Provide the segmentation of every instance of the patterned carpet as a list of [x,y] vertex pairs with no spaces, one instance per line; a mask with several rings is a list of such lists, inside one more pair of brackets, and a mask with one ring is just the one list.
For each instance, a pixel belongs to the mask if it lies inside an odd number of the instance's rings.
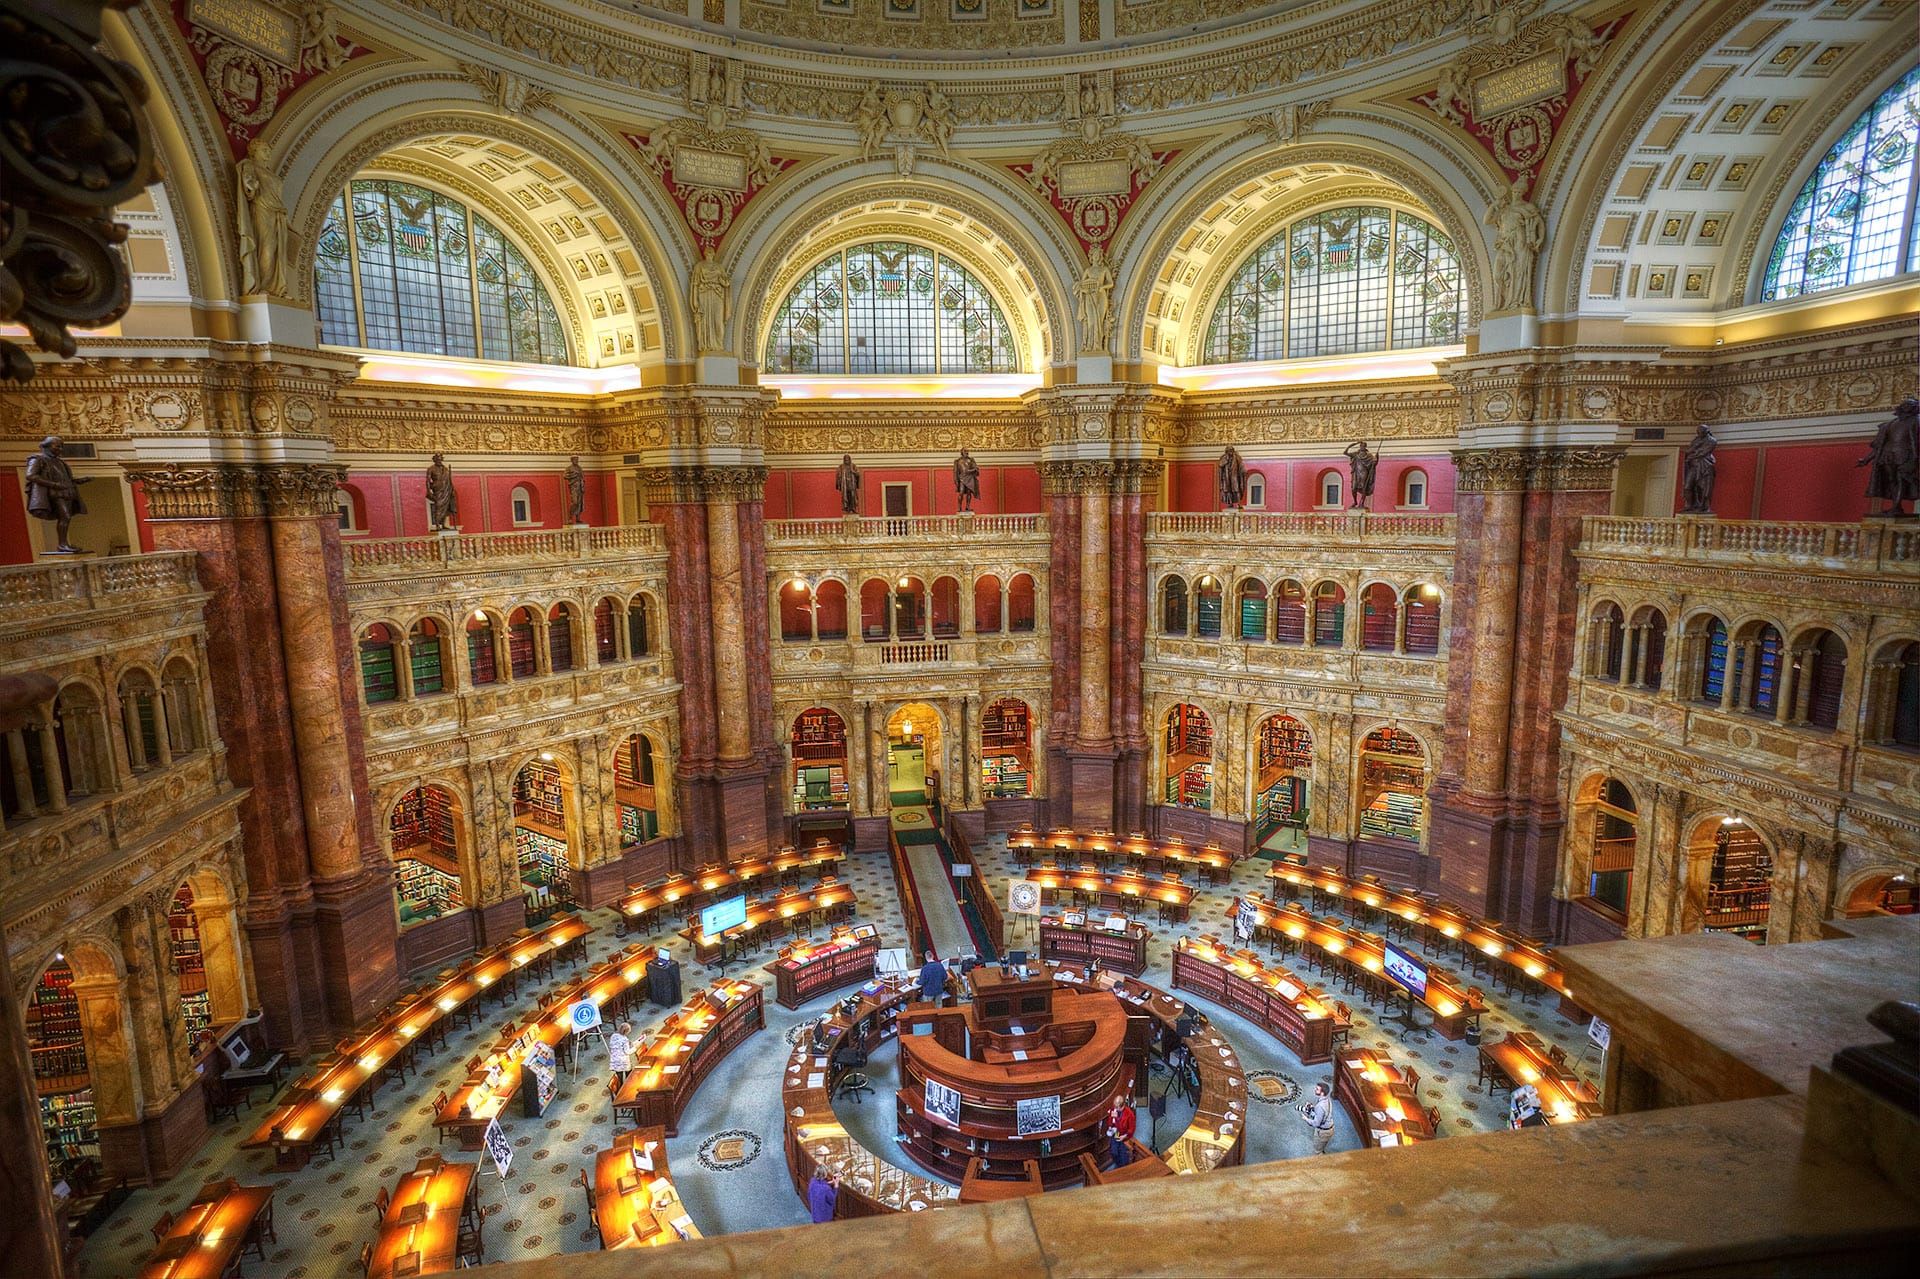
[[[204,1180],[231,1173],[244,1183],[275,1185],[277,1242],[266,1265],[250,1259],[250,1275],[352,1279],[361,1246],[375,1237],[374,1197],[436,1146],[430,1099],[464,1076],[464,1061],[493,1040],[508,1019],[523,1020],[545,992],[527,989],[515,1004],[489,1009],[472,1030],[450,1034],[447,1049],[423,1061],[417,1078],[383,1088],[365,1121],[348,1120],[347,1147],[334,1162],[276,1174],[269,1153],[237,1149],[264,1112],[264,1103],[217,1128],[188,1168],[164,1184],[135,1191],[81,1252],[79,1273],[89,1279],[115,1279],[136,1272],[154,1246],[148,1227],[164,1211],[180,1212]],[[781,1152],[779,1082],[791,1038],[835,998],[827,995],[796,1014],[777,1006],[767,977],[767,1030],[742,1043],[702,1084],[667,1149],[671,1172],[693,1220],[706,1236],[803,1223],[808,1215],[791,1187]],[[488,1260],[517,1259],[593,1250],[599,1245],[575,1177],[613,1137],[603,1056],[589,1049],[574,1076],[560,1074],[559,1093],[544,1119],[503,1119],[516,1154],[504,1183],[488,1166],[481,1176]],[[1249,1162],[1306,1155],[1307,1134],[1289,1102],[1323,1076],[1230,1012],[1209,1006],[1214,1023],[1235,1044],[1257,1101],[1247,1127]],[[1404,1046],[1359,1005],[1353,1041],[1386,1049],[1421,1072],[1423,1100],[1440,1107],[1449,1134],[1465,1135],[1504,1126],[1505,1098],[1488,1098],[1477,1088],[1475,1049],[1435,1038]],[[1231,886],[1199,890],[1187,925],[1158,927],[1150,947],[1147,980],[1169,986],[1171,945],[1178,935],[1227,934],[1226,904],[1237,892],[1257,886],[1269,863],[1256,857],[1243,864]],[[1584,1076],[1597,1085],[1597,1062],[1582,1029],[1541,1005],[1490,995],[1493,1006],[1483,1023],[1489,1039],[1523,1026],[1564,1047]],[[859,919],[879,925],[884,945],[904,945],[905,933],[884,855],[866,855],[849,861],[844,875],[860,893]],[[880,1156],[907,1167],[891,1139],[893,1098],[883,1091],[844,1117]],[[1004,903],[1007,880],[1018,873],[1000,836],[975,847],[986,882]],[[599,929],[589,940],[588,954],[601,957],[615,948],[613,911],[587,912]],[[1186,1120],[1175,1098],[1157,1130],[1163,1140],[1180,1132]],[[652,1029],[670,1011],[640,1004],[631,1015],[637,1029]],[[1334,1149],[1353,1148],[1359,1140],[1338,1109]],[[688,992],[708,977],[687,961]],[[653,941],[681,943],[664,930]]]

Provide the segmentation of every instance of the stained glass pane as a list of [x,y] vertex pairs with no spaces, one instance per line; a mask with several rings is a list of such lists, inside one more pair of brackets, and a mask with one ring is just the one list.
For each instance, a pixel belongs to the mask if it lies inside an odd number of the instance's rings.
[[316,250],[316,295],[323,342],[426,353],[553,364],[568,362],[567,346],[556,308],[523,254],[495,227],[457,201],[412,183],[362,178],[351,183],[352,237],[358,250],[360,295],[357,327],[346,263],[345,200],[331,214]]
[[1267,240],[1237,269],[1212,315],[1200,358],[1206,363],[1258,361],[1451,344],[1459,340],[1462,276],[1449,237],[1420,218],[1379,208],[1346,207],[1312,214]]
[[1904,270],[1920,270],[1920,245],[1914,244],[1908,220],[1920,126],[1920,71],[1919,67],[1883,94],[1827,153],[1790,208],[1771,255],[1761,295],[1762,300],[1772,300],[1890,277]]
[[1293,358],[1353,353],[1386,348],[1388,335],[1388,288],[1393,255],[1389,212],[1383,208],[1342,208],[1311,215],[1291,227],[1292,292],[1289,308],[1288,354]]
[[360,345],[358,318],[354,304],[348,222],[344,194],[331,205],[315,246],[315,296],[320,338],[323,343],[352,346]]
[[815,266],[801,277],[778,309],[767,338],[764,357],[768,372],[949,375],[1017,371],[1019,359],[1008,322],[987,287],[963,266],[923,246],[893,241],[856,245]]

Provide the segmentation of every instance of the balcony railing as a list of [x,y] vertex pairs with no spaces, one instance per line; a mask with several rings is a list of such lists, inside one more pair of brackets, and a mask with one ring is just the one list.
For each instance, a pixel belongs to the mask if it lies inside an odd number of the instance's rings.
[[1581,552],[1592,553],[1620,552],[1627,555],[1741,564],[1776,563],[1798,567],[1827,566],[1865,571],[1876,570],[1920,574],[1920,528],[1880,523],[1845,524],[1833,523],[1724,521],[1711,519],[1588,516],[1583,522]]
[[1456,518],[1451,514],[1340,512],[1283,513],[1234,510],[1214,512],[1162,512],[1149,514],[1147,534],[1151,538],[1201,537],[1269,542],[1315,544],[1389,543],[1412,546],[1446,546],[1454,542]]
[[1047,531],[1046,517],[1036,514],[982,514],[966,515],[769,520],[765,525],[767,545],[787,545],[837,541],[860,541],[892,538],[959,539],[968,536],[998,538],[1017,535],[1044,535]]
[[524,532],[419,537],[345,542],[345,549],[349,576],[380,577],[435,570],[450,565],[483,563],[490,567],[654,553],[665,549],[660,526],[643,524],[630,526],[531,530]]
[[55,615],[122,606],[136,597],[192,592],[198,589],[194,552],[182,551],[61,561],[57,560],[0,569],[0,605],[9,617]]

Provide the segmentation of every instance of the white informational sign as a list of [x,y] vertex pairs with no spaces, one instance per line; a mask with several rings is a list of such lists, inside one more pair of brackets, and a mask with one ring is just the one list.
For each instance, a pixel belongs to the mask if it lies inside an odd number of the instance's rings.
[[1060,1096],[1053,1096],[1018,1100],[1016,1104],[1017,1135],[1021,1137],[1035,1136],[1057,1132],[1061,1125]]
[[1251,942],[1258,922],[1258,907],[1250,901],[1243,898],[1239,901],[1234,923],[1236,937],[1243,943]]
[[570,1006],[569,1015],[571,1029],[577,1034],[586,1032],[601,1025],[601,1015],[598,1005],[590,999],[583,999]]
[[1611,1034],[1610,1025],[1596,1017],[1589,1022],[1588,1029],[1588,1038],[1604,1052],[1609,1050]]
[[536,1042],[525,1060],[525,1070],[532,1075],[534,1086],[531,1096],[534,1103],[534,1114],[543,1114],[556,1093],[556,1056],[552,1047],[543,1042]]
[[880,974],[904,973],[909,971],[909,957],[906,948],[882,948],[876,954],[876,972]]
[[493,1160],[500,1176],[504,1180],[508,1174],[513,1154],[512,1148],[496,1118],[490,1122],[484,1134],[483,1145]]
[[951,868],[951,875],[956,878],[963,877],[971,877],[973,873],[973,868],[969,863],[957,862]]
[[1014,880],[1009,883],[1009,913],[1027,915],[1038,915],[1041,911],[1041,889],[1039,884],[1023,880]]
[[958,1128],[960,1107],[960,1094],[955,1090],[936,1081],[928,1080],[925,1085],[925,1103],[928,1116],[938,1120],[950,1127]]

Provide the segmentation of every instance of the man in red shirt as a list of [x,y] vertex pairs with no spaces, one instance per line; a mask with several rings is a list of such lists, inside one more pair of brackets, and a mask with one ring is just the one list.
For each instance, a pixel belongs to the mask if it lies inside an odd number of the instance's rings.
[[1123,1093],[1115,1098],[1103,1121],[1102,1130],[1109,1138],[1112,1163],[1114,1167],[1125,1167],[1132,1159],[1126,1143],[1134,1135],[1136,1126],[1136,1113]]

